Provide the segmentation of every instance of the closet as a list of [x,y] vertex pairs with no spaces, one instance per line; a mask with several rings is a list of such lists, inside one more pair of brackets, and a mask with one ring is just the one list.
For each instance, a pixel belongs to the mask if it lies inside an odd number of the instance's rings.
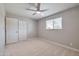
[[8,44],[16,42],[23,40],[27,40],[27,25],[26,21],[17,19],[16,18],[12,18],[6,17],[6,44]]
[[25,21],[21,20],[19,20],[19,40],[27,40],[27,23]]

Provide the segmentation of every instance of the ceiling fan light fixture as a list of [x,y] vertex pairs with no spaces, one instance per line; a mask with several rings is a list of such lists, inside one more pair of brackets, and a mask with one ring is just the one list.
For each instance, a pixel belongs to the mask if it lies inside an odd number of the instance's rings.
[[35,13],[39,14],[42,12],[38,11]]

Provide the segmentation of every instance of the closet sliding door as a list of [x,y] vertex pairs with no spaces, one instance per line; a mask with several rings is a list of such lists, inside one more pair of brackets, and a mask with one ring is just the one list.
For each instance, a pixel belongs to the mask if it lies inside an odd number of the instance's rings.
[[14,18],[8,18],[7,16],[6,21],[6,44],[13,43],[18,41],[18,19]]
[[27,25],[26,21],[22,20],[19,20],[19,40],[27,40]]

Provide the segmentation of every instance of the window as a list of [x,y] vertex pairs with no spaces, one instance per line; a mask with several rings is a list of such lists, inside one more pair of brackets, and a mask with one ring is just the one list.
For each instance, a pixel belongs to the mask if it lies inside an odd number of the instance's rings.
[[46,23],[46,29],[62,29],[62,17],[58,17],[60,18],[56,18],[51,20],[47,20]]
[[53,20],[47,20],[46,23],[46,29],[53,29]]

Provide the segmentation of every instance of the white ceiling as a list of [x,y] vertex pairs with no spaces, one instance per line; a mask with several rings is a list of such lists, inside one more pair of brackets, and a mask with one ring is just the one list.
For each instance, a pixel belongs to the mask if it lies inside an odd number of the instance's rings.
[[79,5],[79,4],[75,3],[41,3],[41,8],[39,9],[49,9],[47,11],[40,13],[42,14],[31,15],[35,12],[26,10],[28,8],[32,9],[36,9],[36,4],[32,3],[8,3],[6,4],[5,5],[6,14],[8,14],[8,13],[20,16],[22,16],[34,19],[39,19],[45,17],[46,17],[55,13],[65,10],[69,8],[74,7],[78,5]]

